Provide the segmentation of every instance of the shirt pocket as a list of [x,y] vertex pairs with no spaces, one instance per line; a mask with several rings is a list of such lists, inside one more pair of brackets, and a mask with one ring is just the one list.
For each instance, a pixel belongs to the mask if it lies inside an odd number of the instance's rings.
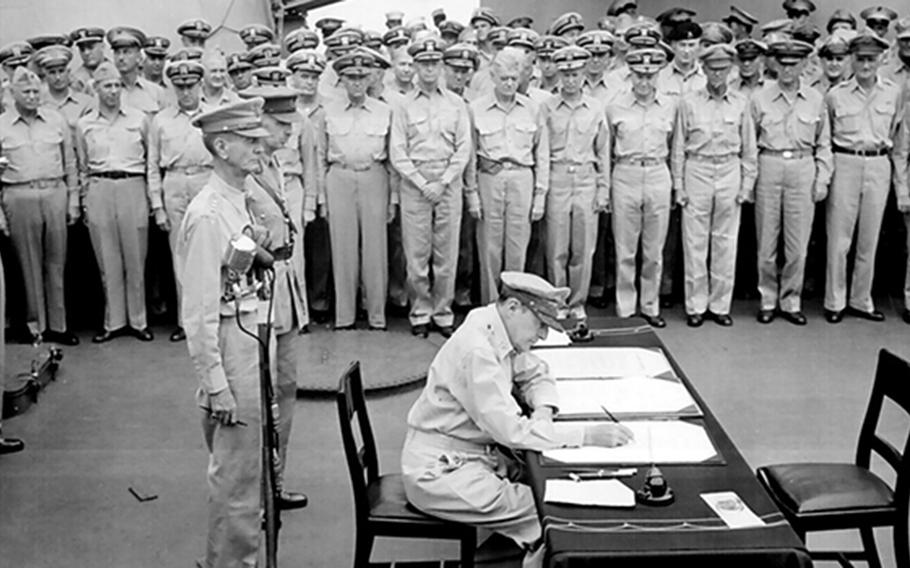
[[331,136],[346,136],[351,133],[353,126],[353,118],[349,116],[341,116],[337,117],[326,117],[326,131]]
[[453,109],[440,109],[436,115],[437,130],[447,143],[454,146],[456,138],[459,115],[458,111]]
[[364,128],[364,134],[370,155],[375,158],[384,153],[386,143],[386,139],[389,129],[389,124],[387,120],[374,119],[365,123]]
[[515,124],[512,129],[512,135],[514,143],[514,148],[517,154],[522,154],[531,152],[534,144],[534,139],[538,129],[536,124],[529,122],[520,122]]
[[891,128],[894,117],[897,111],[895,102],[886,101],[878,103],[873,107],[872,118],[872,129],[877,140],[887,140],[891,138]]
[[62,174],[62,152],[61,145],[63,142],[63,134],[59,131],[42,132],[36,139],[35,148],[41,157],[42,162],[46,161],[47,166],[55,168],[53,172],[41,172],[42,174],[51,175]]
[[797,113],[794,122],[795,137],[797,141],[803,144],[814,147],[816,143],[816,136],[818,125],[820,118],[819,114],[801,113]]
[[477,127],[478,139],[478,148],[484,151],[490,158],[495,159],[499,158],[505,152],[506,146],[505,132],[500,124],[491,122],[478,121]]
[[111,148],[111,139],[106,133],[98,129],[89,129],[84,135],[87,156],[90,164],[93,162],[97,165],[97,163],[106,160],[110,154]]
[[429,135],[431,128],[429,116],[422,114],[408,114],[407,119],[407,134],[408,138],[421,137],[425,137]]
[[848,107],[835,110],[837,111],[834,114],[833,127],[836,134],[852,134],[856,133],[860,130],[862,118],[862,107]]

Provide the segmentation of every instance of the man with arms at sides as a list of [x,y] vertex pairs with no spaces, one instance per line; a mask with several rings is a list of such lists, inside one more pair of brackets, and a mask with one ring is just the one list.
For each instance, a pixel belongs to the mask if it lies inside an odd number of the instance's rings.
[[[508,472],[517,470],[515,461],[495,446],[499,445],[518,450],[543,450],[581,445],[615,447],[631,441],[631,431],[619,424],[553,423],[559,405],[555,382],[547,366],[528,350],[540,339],[546,337],[549,328],[561,329],[557,319],[564,310],[569,288],[555,288],[540,277],[526,273],[504,272],[500,278],[502,286],[497,301],[469,313],[464,323],[442,347],[431,363],[425,388],[407,415],[408,430],[402,452],[402,475],[408,501],[422,511],[444,519],[467,523],[497,532],[515,541],[525,552],[523,567],[541,567],[544,555],[541,528],[530,486],[508,476]],[[523,414],[521,405],[531,410]]]
[[84,93],[74,90],[71,86],[71,76],[68,66],[72,58],[72,52],[69,48],[60,45],[46,46],[34,54],[34,62],[43,72],[47,90],[43,98],[43,103],[63,114],[70,128],[74,128],[78,118],[84,114],[93,103],[92,97]]
[[118,27],[110,30],[107,34],[107,40],[113,52],[114,60],[114,65],[120,74],[122,85],[122,96],[123,104],[138,110],[150,117],[166,106],[166,98],[164,89],[142,76],[140,66],[142,57],[141,48],[146,43],[147,39],[144,33],[137,29],[129,27]]
[[91,27],[93,28],[79,28],[70,33],[70,39],[75,47],[79,52],[82,64],[71,73],[71,87],[77,91],[90,95],[94,95],[92,88],[94,71],[100,63],[107,60],[104,50],[105,29]]
[[227,70],[227,62],[224,56],[218,51],[210,50],[203,55],[201,62],[204,68],[201,93],[201,102],[209,108],[213,108],[238,101],[239,97],[237,93],[228,88],[229,77]]

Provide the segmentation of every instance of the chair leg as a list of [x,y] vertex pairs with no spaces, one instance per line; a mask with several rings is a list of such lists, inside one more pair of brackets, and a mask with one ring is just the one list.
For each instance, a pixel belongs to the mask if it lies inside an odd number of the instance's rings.
[[466,536],[460,540],[460,546],[461,568],[474,568],[474,558],[477,545],[476,531],[473,531],[470,536]]
[[895,557],[896,565],[901,568],[910,566],[910,525],[905,515],[898,519],[893,528],[894,533],[893,537],[894,541]]
[[881,564],[876,545],[873,528],[869,527],[859,528],[865,554],[869,568],[881,568]]
[[374,537],[373,535],[365,531],[358,531],[356,537],[354,564],[354,568],[368,568]]

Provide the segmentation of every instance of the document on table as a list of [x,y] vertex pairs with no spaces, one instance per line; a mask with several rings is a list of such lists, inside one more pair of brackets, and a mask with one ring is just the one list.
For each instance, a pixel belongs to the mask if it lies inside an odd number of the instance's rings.
[[621,378],[556,380],[556,387],[559,398],[559,410],[558,419],[562,420],[605,416],[604,407],[614,416],[643,415],[703,416],[701,411],[682,381],[637,376]]
[[633,490],[617,479],[604,479],[584,481],[579,481],[556,479],[547,479],[545,488],[544,501],[550,503],[557,503],[586,506],[613,507],[631,508],[635,506],[635,496]]
[[550,329],[545,339],[539,340],[534,344],[534,347],[563,347],[572,345],[572,341],[568,334],[564,332],[552,329]]
[[561,348],[535,349],[534,354],[548,364],[551,375],[557,379],[572,379],[639,376],[654,377],[664,376],[675,377],[671,365],[660,349],[625,347],[606,347],[602,348],[590,347],[566,347]]
[[[626,445],[613,448],[586,446],[575,448],[560,448],[542,452],[545,459],[566,464],[614,464],[635,465],[701,463],[720,459],[718,452],[703,426],[680,420],[663,420],[651,421],[622,421],[621,423],[633,432],[634,439]],[[598,422],[589,422],[585,424],[595,424]]]
[[725,523],[730,528],[747,528],[764,526],[765,522],[752,511],[742,500],[737,493],[730,491],[725,492],[703,493],[700,496],[708,505]]

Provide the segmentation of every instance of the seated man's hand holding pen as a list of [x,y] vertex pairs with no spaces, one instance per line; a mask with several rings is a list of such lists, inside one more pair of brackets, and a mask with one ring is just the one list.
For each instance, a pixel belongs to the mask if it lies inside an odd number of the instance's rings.
[[633,434],[630,429],[617,422],[612,423],[596,424],[589,425],[585,428],[584,445],[591,446],[614,447],[624,445],[633,440]]

